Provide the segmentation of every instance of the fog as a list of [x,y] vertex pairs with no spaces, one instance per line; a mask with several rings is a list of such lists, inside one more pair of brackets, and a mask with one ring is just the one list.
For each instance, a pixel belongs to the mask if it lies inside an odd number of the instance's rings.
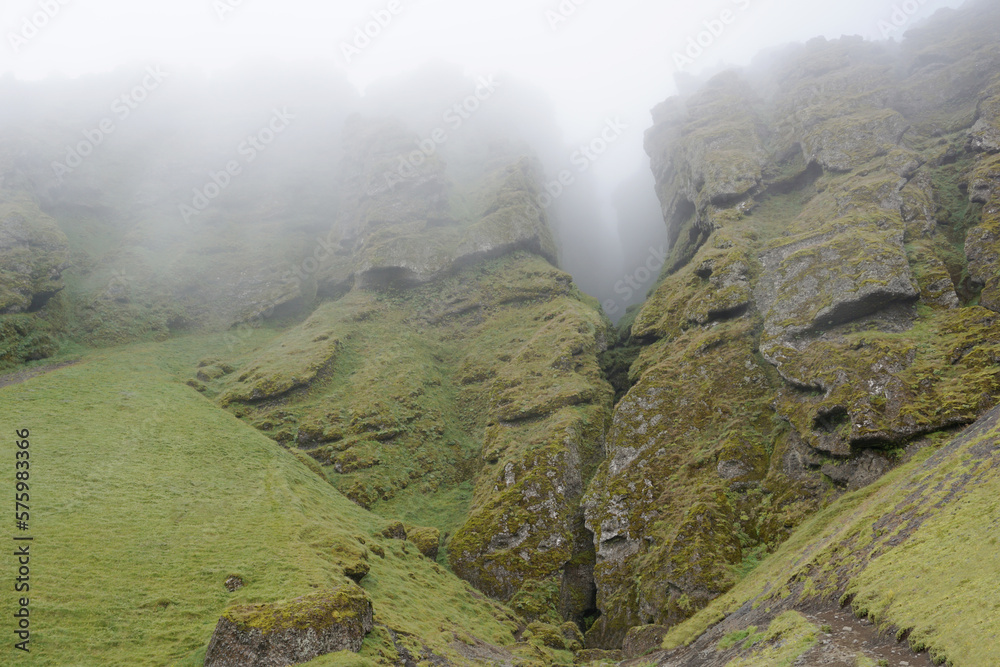
[[[9,0],[0,7],[0,116],[8,142],[34,141],[21,158],[34,163],[31,187],[57,206],[127,200],[151,215],[241,153],[241,139],[272,122],[272,111],[292,107],[297,118],[282,141],[268,148],[268,167],[240,180],[227,195],[229,211],[239,208],[239,196],[272,192],[276,202],[294,199],[299,227],[321,229],[337,199],[327,187],[339,155],[343,123],[352,113],[398,117],[415,138],[423,137],[447,120],[448,109],[492,80],[491,92],[453,134],[448,146],[451,178],[482,168],[474,162],[481,143],[502,138],[516,151],[532,152],[541,160],[552,201],[547,209],[560,244],[560,261],[585,291],[614,306],[616,319],[629,304],[638,303],[656,276],[642,270],[651,254],[661,253],[666,236],[642,144],[654,104],[724,67],[746,64],[762,49],[812,38],[859,34],[871,39],[895,39],[939,8],[962,4],[957,0],[846,0],[836,3],[806,3],[789,0],[724,0],[706,3],[640,0],[514,0],[492,4],[437,0],[382,0],[345,3],[293,0]],[[101,155],[53,181],[47,154],[65,158],[63,148],[106,119],[120,132]],[[109,169],[114,169],[116,193],[95,195]],[[226,208],[199,215],[201,223],[219,222]]]

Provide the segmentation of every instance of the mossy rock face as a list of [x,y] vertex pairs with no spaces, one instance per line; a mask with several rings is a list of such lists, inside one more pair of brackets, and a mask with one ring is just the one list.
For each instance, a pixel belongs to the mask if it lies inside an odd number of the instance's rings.
[[481,589],[504,600],[509,599],[529,581],[546,579],[560,574],[579,552],[578,532],[582,529],[579,506],[585,480],[593,469],[609,408],[605,406],[589,406],[585,408],[566,408],[549,417],[546,422],[516,427],[503,427],[496,440],[487,440],[486,445],[500,448],[505,454],[487,469],[477,484],[477,499],[465,524],[456,532],[449,546],[449,554],[454,570]]
[[520,249],[533,251],[555,262],[557,251],[543,210],[537,203],[540,168],[530,156],[514,160],[485,179],[489,194],[473,196],[479,204],[465,216],[452,216],[453,189],[445,175],[445,163],[434,156],[427,160],[421,153],[418,165],[408,161],[414,150],[410,131],[396,120],[358,118],[353,118],[345,131],[345,171],[354,175],[347,181],[348,198],[330,234],[338,260],[322,267],[316,275],[319,294],[338,294],[353,286],[365,288],[405,287],[423,284],[465,265]]
[[325,654],[343,650],[359,652],[364,638],[373,628],[372,602],[360,587],[352,586],[322,592],[281,603],[251,605],[231,608],[224,613],[213,635],[206,654],[205,665],[223,667],[240,665],[277,666],[303,663]]
[[631,330],[633,336],[641,338],[651,337],[671,338],[688,328],[738,316],[750,306],[753,298],[749,276],[752,261],[741,246],[728,234],[721,232],[710,237],[705,252],[699,253],[697,263],[692,262],[665,279],[665,286],[657,290],[637,316]]
[[965,6],[960,14],[950,16],[908,32],[901,45],[901,68],[911,74],[892,90],[892,106],[913,122],[914,129],[925,135],[937,136],[967,129],[975,123],[980,100],[1000,67],[1000,52],[992,26],[996,18],[995,9],[986,1]]
[[[671,341],[661,341],[645,349],[634,367],[640,378],[617,407],[608,440],[608,456],[589,488],[585,501],[587,525],[594,532],[597,545],[597,602],[602,614],[587,634],[588,646],[620,646],[630,626],[677,623],[735,582],[734,568],[752,547],[777,543],[800,511],[797,483],[783,475],[780,450],[774,447],[775,428],[769,403],[775,393],[774,381],[751,348],[753,321],[747,316],[710,327],[690,329]],[[767,511],[743,509],[767,503]]]
[[[769,336],[795,335],[857,319],[897,302],[915,301],[919,294],[910,274],[907,259],[902,244],[902,233],[882,233],[858,220],[857,225],[770,251],[763,259],[768,278],[773,281],[774,298],[765,314],[765,330]],[[769,292],[772,287],[768,284],[763,289]]]
[[[569,650],[575,639],[571,639],[566,636],[561,627],[554,625],[535,621],[529,624],[522,638],[529,643],[535,643],[550,648],[558,650]],[[579,650],[582,648],[582,644],[577,641],[574,649]]]
[[796,387],[815,387],[820,391],[814,395],[792,389],[781,392],[776,408],[814,448],[840,456],[852,456],[852,447],[873,443],[901,443],[918,435],[972,422],[1000,398],[1000,376],[994,364],[1000,353],[996,314],[977,306],[963,309],[929,312],[909,329],[894,333],[871,330],[831,332],[798,344],[798,349],[789,345],[774,349],[773,356],[782,375]]
[[712,223],[702,212],[707,205],[724,205],[744,197],[759,186],[767,159],[767,152],[758,131],[762,124],[755,111],[758,100],[751,87],[730,72],[716,77],[701,91],[682,101],[669,101],[653,111],[656,124],[647,132],[645,141],[657,182],[657,193],[660,198],[668,228],[668,237],[673,250],[669,265],[676,265],[696,248],[712,229]]
[[[982,2],[912,32],[899,51],[853,38],[817,40],[764,57],[759,66],[715,78],[698,92],[660,104],[645,140],[674,250],[660,283],[632,322],[630,345],[640,346],[607,439],[607,457],[584,495],[585,517],[597,545],[595,576],[600,616],[586,634],[588,646],[618,648],[632,627],[681,623],[741,579],[801,521],[835,495],[870,484],[898,464],[900,450],[920,437],[971,423],[1000,400],[994,292],[996,283],[996,157],[991,146],[995,74],[981,65],[997,60],[997,35],[982,27],[997,9]],[[758,168],[744,169],[751,185],[714,197],[710,164],[733,157],[708,137],[730,135],[730,119],[754,119],[737,148],[759,140],[767,155]]]
[[849,172],[880,156],[885,155],[897,145],[909,126],[901,114],[891,110],[879,110],[856,113],[827,121],[812,129],[803,139],[803,145],[808,160],[815,160],[828,170],[838,172]]
[[[671,630],[664,642],[665,649],[689,644],[700,634],[698,658],[708,664],[794,664],[796,656],[785,653],[797,644],[795,626],[808,630],[794,610],[809,614],[837,599],[859,617],[881,627],[906,628],[896,638],[907,637],[910,648],[936,664],[990,664],[996,647],[982,638],[994,635],[999,621],[988,614],[975,616],[978,622],[971,627],[968,621],[975,600],[995,588],[993,575],[1000,559],[993,543],[993,519],[988,509],[1000,486],[996,461],[1000,451],[1000,408],[994,408],[960,434],[937,434],[914,458],[870,486],[840,498],[808,521],[770,558],[740,584],[693,619]],[[757,638],[742,645],[742,661],[733,662],[733,639],[741,642],[750,634]],[[962,570],[962,594],[956,597],[953,576]],[[787,640],[776,644],[769,640],[778,628]],[[756,632],[771,618],[776,618],[765,633]]]
[[980,304],[1000,313],[1000,156],[987,156],[981,158],[973,176],[973,195],[985,204],[983,211],[981,224],[970,230],[965,241],[965,252],[968,259],[968,272],[970,277],[981,289]]
[[625,658],[623,652],[619,650],[586,649],[577,653],[575,657],[575,664],[582,665],[589,665],[593,664],[604,665],[611,663],[617,664]]
[[901,210],[903,205],[896,176],[852,176],[841,185],[814,198],[790,226],[792,232],[803,230],[797,236],[772,241],[761,255],[762,275],[756,289],[757,308],[765,315],[763,351],[766,357],[772,341],[854,320],[898,302],[913,302],[920,294],[912,275],[904,246],[905,230]]
[[25,362],[45,359],[57,353],[60,347],[56,337],[57,330],[49,323],[34,314],[0,315],[0,371],[15,367]]
[[969,131],[971,146],[974,150],[992,153],[1000,153],[1000,84],[995,83],[979,104],[978,109],[978,119],[975,125]]
[[[505,241],[494,249],[478,245],[448,270],[416,281],[356,282],[352,290],[321,306],[305,321],[246,358],[229,361],[234,371],[211,381],[209,388],[222,404],[238,411],[280,443],[297,446],[322,465],[332,484],[366,509],[390,506],[410,524],[430,526],[421,553],[434,554],[439,530],[453,570],[486,592],[505,600],[541,582],[555,587],[540,614],[552,620],[581,620],[593,607],[593,541],[583,522],[580,499],[603,454],[603,439],[612,409],[613,390],[602,375],[598,357],[615,337],[611,325],[590,300],[577,291],[567,274],[552,266],[543,247],[516,250]],[[468,233],[506,234],[510,208],[526,204],[534,174],[526,165],[519,163],[491,175],[479,196],[485,212]],[[472,487],[471,506],[449,507],[446,516],[410,514],[406,505],[451,495],[460,486]],[[506,253],[490,260],[496,248]]]

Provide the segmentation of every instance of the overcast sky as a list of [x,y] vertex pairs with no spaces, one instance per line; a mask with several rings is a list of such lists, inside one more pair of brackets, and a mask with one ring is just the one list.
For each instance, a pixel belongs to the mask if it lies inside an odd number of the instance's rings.
[[[962,0],[711,0],[702,3],[685,0],[384,0],[337,2],[330,0],[3,0],[0,4],[0,74],[35,80],[55,73],[75,77],[124,65],[195,66],[212,73],[251,57],[288,61],[319,58],[336,64],[360,90],[383,75],[401,73],[434,59],[455,62],[473,76],[507,73],[549,92],[565,142],[588,142],[599,135],[611,118],[628,129],[595,167],[605,203],[616,182],[629,176],[644,159],[641,136],[649,124],[649,109],[673,93],[678,64],[695,73],[722,63],[743,65],[762,48],[824,35],[860,34],[869,38],[900,37],[905,29],[943,6],[959,6]],[[373,37],[358,35],[366,29]]]

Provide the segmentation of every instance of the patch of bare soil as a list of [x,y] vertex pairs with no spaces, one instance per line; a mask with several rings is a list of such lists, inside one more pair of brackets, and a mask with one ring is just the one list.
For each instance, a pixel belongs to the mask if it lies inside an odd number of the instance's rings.
[[0,376],[0,389],[9,386],[15,385],[37,376],[65,367],[73,365],[80,362],[73,360],[29,369],[25,369],[5,375]]

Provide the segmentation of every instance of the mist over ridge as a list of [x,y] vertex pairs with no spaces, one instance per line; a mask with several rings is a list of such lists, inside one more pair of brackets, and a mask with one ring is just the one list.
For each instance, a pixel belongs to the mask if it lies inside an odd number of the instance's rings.
[[[430,7],[398,1],[336,8],[302,0],[283,4],[188,0],[139,10],[126,3],[106,0],[81,13],[71,2],[43,6],[27,0],[6,4],[0,22],[5,27],[9,59],[0,62],[0,76],[37,80],[60,72],[76,77],[90,72],[117,70],[101,78],[62,79],[64,93],[29,94],[3,112],[11,115],[65,109],[60,125],[87,127],[83,109],[105,114],[113,101],[142,81],[139,73],[124,75],[126,62],[133,71],[154,67],[170,73],[162,88],[150,93],[119,131],[119,137],[156,124],[184,134],[178,145],[159,149],[164,156],[188,142],[208,148],[224,134],[205,130],[214,122],[252,132],[251,115],[266,115],[272,105],[298,106],[305,116],[316,113],[316,125],[304,119],[293,132],[311,133],[329,155],[337,153],[338,110],[398,116],[411,127],[417,145],[431,129],[469,120],[464,132],[459,125],[440,152],[450,154],[455,172],[463,136],[476,132],[502,134],[508,141],[521,142],[541,160],[552,201],[546,209],[558,237],[561,265],[617,319],[628,305],[640,302],[656,276],[642,281],[666,237],[655,221],[652,188],[633,189],[628,213],[616,195],[634,172],[649,173],[642,143],[652,106],[699,73],[717,71],[726,63],[744,64],[761,48],[783,42],[855,32],[873,39],[894,38],[945,3],[928,1],[900,9],[897,3],[849,3],[821,18],[792,3],[764,4],[729,0],[701,10],[633,1],[612,6],[591,2],[516,2],[484,14],[459,2]],[[467,118],[445,114],[474,91],[478,77],[496,77],[504,83]],[[288,166],[276,156],[292,151],[287,135],[267,161],[275,170]],[[212,169],[207,160],[191,169]],[[181,35],[185,42],[183,54],[176,48]],[[327,127],[318,125],[326,107]],[[22,88],[7,94],[22,98]]]

